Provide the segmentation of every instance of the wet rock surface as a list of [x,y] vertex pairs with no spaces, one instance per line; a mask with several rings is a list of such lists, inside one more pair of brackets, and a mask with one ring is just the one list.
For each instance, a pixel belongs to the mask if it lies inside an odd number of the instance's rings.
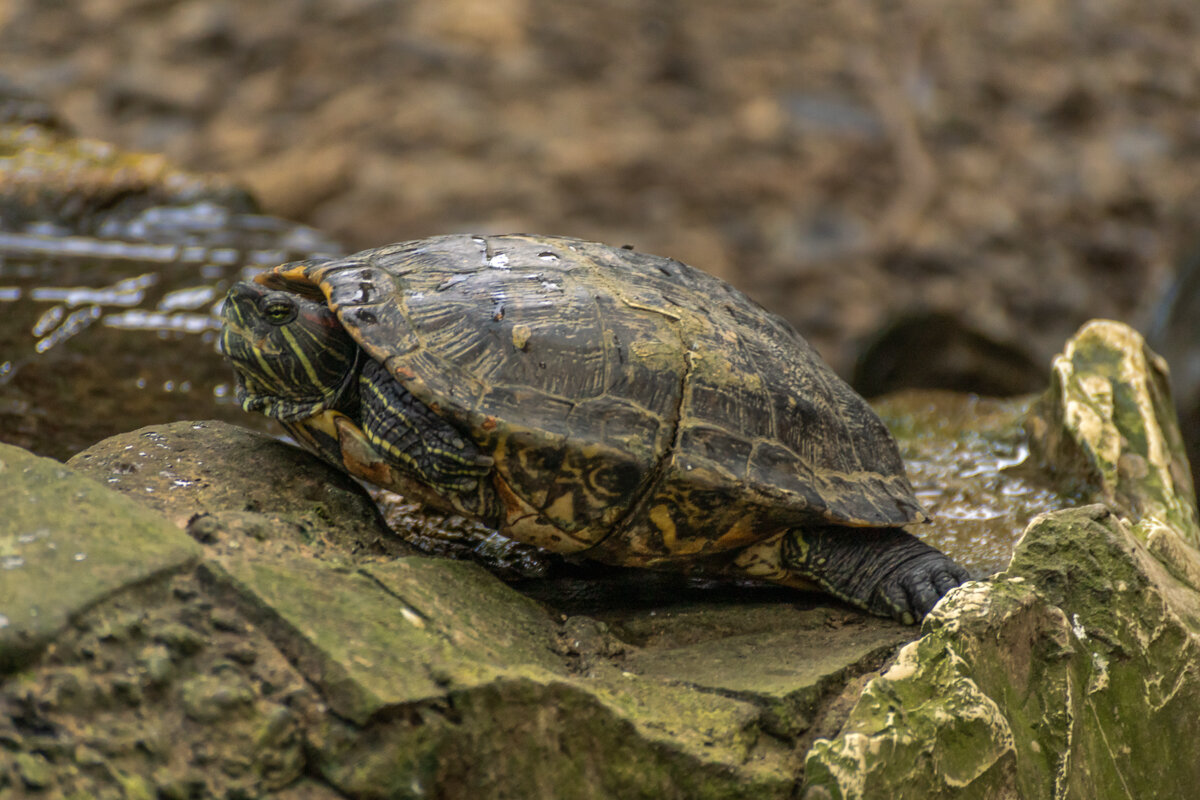
[[[152,524],[143,543],[119,537],[111,583],[66,602],[53,624],[36,630],[41,647],[7,647],[0,687],[0,787],[47,796],[384,796],[761,797],[940,797],[962,792],[1039,797],[1067,790],[1105,798],[1111,787],[1149,785],[1182,792],[1197,779],[1184,763],[1167,770],[1150,758],[1161,730],[1186,730],[1199,698],[1199,559],[1180,526],[1191,497],[1135,471],[1108,502],[1036,515],[1000,575],[952,591],[920,630],[859,614],[810,595],[618,570],[587,577],[569,565],[508,586],[480,564],[412,554],[378,523],[368,499],[315,459],[262,436],[218,423],[188,422],[132,432],[99,444],[72,462],[102,483],[9,447],[5,464],[22,459],[54,478],[47,491],[57,499],[72,480]],[[1001,542],[1036,509],[1030,463],[1018,468],[1028,403],[907,394],[882,405],[919,477],[944,492],[924,499],[948,512],[978,502]],[[1085,328],[1058,367],[1076,403],[1090,404],[1131,387],[1154,387],[1154,360],[1124,328]],[[1097,447],[1094,431],[1111,430],[1127,453],[1146,441],[1177,442],[1160,403],[1133,404],[1146,414],[1110,413],[1105,424],[1075,428],[1051,413],[1061,386],[1034,405],[1082,447]],[[88,526],[57,522],[52,536],[26,540],[5,521],[0,540],[35,546],[46,538],[69,550]],[[0,585],[1,610],[41,604],[45,586],[10,582]],[[994,470],[940,482],[935,473],[987,461]],[[48,563],[50,579],[74,583],[69,564]],[[84,519],[100,519],[99,504],[80,504]],[[1069,502],[1047,493],[1043,511]],[[1154,463],[1170,472],[1176,449]],[[349,531],[330,533],[343,515]]]
[[913,390],[882,397],[872,405],[896,437],[917,497],[934,518],[930,524],[910,527],[911,531],[951,555],[975,577],[984,577],[1003,570],[1010,559],[1014,543],[1035,515],[1062,506],[1068,496],[1031,463],[1028,438],[1016,422],[1025,417],[1034,398],[997,399],[938,391]]
[[[406,555],[441,525],[440,543],[459,541],[486,565],[495,551],[478,549],[479,532],[413,508],[389,515],[398,536],[381,527],[374,506],[357,485],[304,452],[257,433],[216,422],[180,422],[138,430],[102,441],[70,461],[119,502],[159,512],[165,537],[185,544],[195,566],[128,586],[58,629],[50,651],[4,678],[3,700],[14,721],[0,757],[15,788],[98,793],[129,785],[165,796],[229,792],[258,796],[296,789],[301,776],[350,797],[510,792],[514,796],[789,797],[812,739],[835,733],[862,686],[917,630],[776,587],[716,584],[678,576],[555,562],[529,575],[500,570],[517,581],[510,587],[478,563]],[[1007,407],[1008,432],[966,439],[943,430],[941,451],[929,450],[923,421],[956,406],[950,398],[899,398],[891,408],[906,447],[926,448],[926,477],[932,484],[940,451],[948,468],[990,451],[995,464],[1004,464],[1022,405]],[[87,703],[57,701],[64,679]],[[998,541],[1013,536],[1013,518],[995,523]],[[82,771],[65,755],[83,751],[95,764]],[[120,736],[102,747],[102,731],[111,728]]]
[[1056,361],[1053,382],[1029,420],[1033,447],[1068,487],[1105,502],[1039,515],[1025,531],[1006,570],[988,582],[970,583],[951,593],[924,624],[924,637],[905,647],[885,674],[868,684],[839,736],[817,742],[806,759],[806,798],[1009,796],[1126,797],[1144,792],[1186,796],[1200,779],[1194,760],[1163,757],[1163,731],[1192,731],[1200,692],[1200,592],[1196,589],[1200,554],[1193,546],[1195,506],[1183,459],[1175,415],[1164,398],[1165,377],[1157,358],[1131,329],[1108,321],[1085,325]]

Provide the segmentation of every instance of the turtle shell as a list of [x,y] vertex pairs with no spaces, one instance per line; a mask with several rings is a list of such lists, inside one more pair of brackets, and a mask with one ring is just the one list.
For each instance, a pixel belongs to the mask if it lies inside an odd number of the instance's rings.
[[322,292],[348,332],[414,395],[496,459],[492,479],[505,506],[503,533],[561,552],[582,552],[614,563],[648,565],[743,547],[795,526],[832,523],[845,526],[899,526],[925,519],[888,430],[860,396],[834,374],[791,326],[724,282],[675,260],[561,237],[455,235],[394,244],[339,259],[284,265],[259,278],[270,286]]

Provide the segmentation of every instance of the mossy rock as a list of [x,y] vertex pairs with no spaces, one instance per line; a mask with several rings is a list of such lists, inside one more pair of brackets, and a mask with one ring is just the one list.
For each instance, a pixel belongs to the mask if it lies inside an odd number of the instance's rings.
[[806,798],[1089,797],[1190,796],[1200,779],[1200,768],[1194,759],[1164,757],[1164,737],[1186,742],[1200,733],[1200,558],[1195,549],[1195,501],[1162,362],[1133,330],[1117,323],[1101,321],[1086,324],[1056,360],[1051,387],[1035,406],[1028,422],[1032,451],[1067,491],[1099,503],[1040,515],[1025,530],[1008,568],[993,580],[969,583],[952,592],[925,622],[923,637],[905,648],[890,669],[867,686],[839,736],[817,742],[806,759]]
[[19,448],[0,443],[0,507],[6,511],[0,521],[0,673],[16,670],[30,663],[45,646],[71,622],[104,598],[160,575],[187,568],[198,560],[201,548],[191,539],[161,516],[50,459],[35,456]]

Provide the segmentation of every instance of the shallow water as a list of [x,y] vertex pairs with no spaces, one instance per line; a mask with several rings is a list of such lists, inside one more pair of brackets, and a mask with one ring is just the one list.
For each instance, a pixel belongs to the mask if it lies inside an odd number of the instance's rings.
[[0,439],[61,460],[106,436],[154,423],[199,418],[218,418],[251,425],[254,421],[232,402],[231,374],[216,349],[220,304],[229,284],[278,263],[317,254],[340,254],[340,248],[314,230],[267,216],[237,213],[211,203],[151,208],[128,219],[103,223],[98,236],[75,236],[50,224],[32,224],[17,232],[0,232]]
[[1061,496],[1031,463],[1021,422],[1033,398],[993,399],[967,394],[924,390],[896,393],[872,403],[897,438],[915,493],[934,520],[927,525],[914,526],[911,530],[964,565],[974,577],[984,577],[1006,568],[1016,542],[1031,519],[1038,514],[1064,507],[1069,501]]

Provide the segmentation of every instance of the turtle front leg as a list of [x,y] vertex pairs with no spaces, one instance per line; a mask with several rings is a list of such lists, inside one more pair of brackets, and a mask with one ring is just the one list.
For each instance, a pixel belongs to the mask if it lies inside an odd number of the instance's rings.
[[[415,398],[377,362],[367,359],[359,378],[359,418],[357,422],[343,414],[327,413],[332,431],[316,441],[320,453],[335,450],[344,468],[357,477],[394,490],[413,499],[493,525],[499,524],[500,503],[489,477],[494,462],[448,423]],[[308,420],[309,428],[315,428],[314,421]]]
[[361,427],[368,441],[398,468],[405,470],[437,491],[451,493],[470,489],[491,472],[494,462],[456,429],[413,396],[376,361],[367,358],[360,375],[359,397],[361,412]]
[[780,539],[780,563],[795,577],[809,580],[825,591],[853,605],[875,614],[892,617],[905,624],[913,624],[921,620],[946,593],[969,578],[967,571],[937,549],[899,529],[829,527],[790,530]]

